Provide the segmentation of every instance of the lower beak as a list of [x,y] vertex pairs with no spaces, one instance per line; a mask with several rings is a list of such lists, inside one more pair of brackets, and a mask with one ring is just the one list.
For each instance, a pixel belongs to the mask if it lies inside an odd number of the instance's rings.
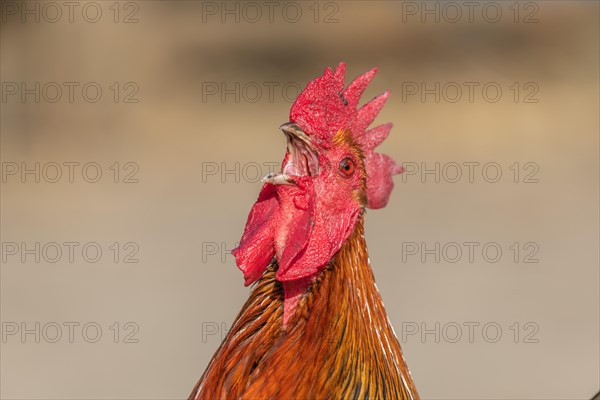
[[289,176],[285,174],[281,173],[270,173],[260,180],[264,183],[270,183],[274,185],[294,185],[295,181]]

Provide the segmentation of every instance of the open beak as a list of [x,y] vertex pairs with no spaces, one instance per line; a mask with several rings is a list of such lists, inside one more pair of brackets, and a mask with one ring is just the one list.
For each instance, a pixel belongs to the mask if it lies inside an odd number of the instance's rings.
[[273,173],[269,174],[262,179],[263,182],[267,182],[273,184],[296,184],[296,178],[303,176],[316,176],[319,172],[318,153],[316,148],[310,139],[297,124],[289,122],[280,126],[280,128],[286,136],[287,140],[287,147],[289,155],[288,160],[280,173]]

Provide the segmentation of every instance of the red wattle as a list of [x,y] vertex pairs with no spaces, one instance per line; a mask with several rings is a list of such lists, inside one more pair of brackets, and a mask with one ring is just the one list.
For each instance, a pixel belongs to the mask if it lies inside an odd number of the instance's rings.
[[239,269],[243,272],[246,286],[251,284],[261,277],[274,255],[274,227],[279,208],[279,204],[276,195],[276,190],[275,186],[267,183],[263,187],[256,202],[250,212],[240,244],[237,248],[232,251]]

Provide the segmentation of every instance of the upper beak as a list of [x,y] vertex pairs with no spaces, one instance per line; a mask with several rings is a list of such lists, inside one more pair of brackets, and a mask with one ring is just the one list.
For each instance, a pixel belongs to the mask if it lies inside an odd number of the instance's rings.
[[299,139],[309,141],[311,140],[308,137],[297,124],[292,122],[288,122],[283,124],[279,127],[284,133],[286,136],[291,135]]
[[289,122],[280,126],[280,128],[286,136],[289,155],[289,160],[284,167],[282,172],[278,174],[274,173],[269,174],[262,179],[263,182],[267,182],[273,184],[295,184],[294,176],[314,176],[318,174],[319,170],[318,155],[317,150],[310,138],[296,123]]
[[298,132],[303,132],[299,126],[295,123],[291,122],[288,122],[283,124],[278,128],[285,132],[291,133]]
[[317,153],[316,147],[315,147],[310,138],[297,124],[292,122],[287,122],[289,123],[281,124],[280,128],[288,139],[288,144],[294,140],[292,139],[296,139],[302,142],[308,149],[310,151],[315,154]]

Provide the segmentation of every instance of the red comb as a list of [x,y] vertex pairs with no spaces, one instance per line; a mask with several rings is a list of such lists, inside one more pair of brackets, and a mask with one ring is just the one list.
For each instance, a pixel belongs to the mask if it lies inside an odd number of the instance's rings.
[[354,140],[361,146],[365,156],[365,165],[367,173],[367,187],[368,207],[373,209],[384,207],[387,203],[393,187],[392,175],[403,172],[403,168],[395,163],[389,156],[374,152],[374,148],[386,138],[392,126],[391,122],[366,130],[376,117],[384,105],[391,92],[387,91],[371,100],[360,108],[357,108],[361,96],[377,71],[376,67],[357,78],[345,88],[345,63],[340,63],[334,72],[328,67],[323,75],[310,82],[291,107],[290,114],[290,120],[298,124],[317,146],[327,149],[332,145],[332,139],[340,129],[346,129],[350,131]]

